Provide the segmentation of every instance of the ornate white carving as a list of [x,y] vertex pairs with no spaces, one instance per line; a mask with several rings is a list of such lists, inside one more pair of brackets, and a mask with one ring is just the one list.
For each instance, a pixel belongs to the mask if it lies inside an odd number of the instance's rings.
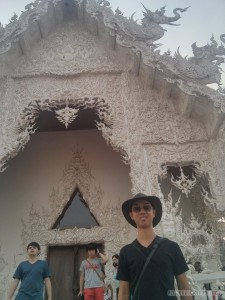
[[[158,9],[154,12],[143,6],[145,11],[143,13],[142,23],[138,24],[132,17],[128,20],[118,9],[114,15],[109,5],[108,1],[100,1],[90,0],[86,2],[85,8],[87,12],[86,18],[97,20],[99,22],[103,17],[103,21],[110,34],[115,36],[118,43],[124,46],[133,48],[137,54],[138,51],[142,53],[143,61],[149,65],[168,70],[183,79],[194,82],[204,83],[219,82],[221,76],[219,66],[224,61],[224,46],[217,47],[217,44],[213,37],[211,40],[211,45],[207,45],[203,47],[199,48],[194,43],[192,46],[195,57],[188,60],[179,56],[179,50],[173,59],[168,52],[163,57],[159,53],[154,51],[158,44],[152,44],[164,35],[164,30],[160,24],[171,25],[180,18],[180,13],[185,12],[188,8],[183,9],[179,8],[173,9],[174,17],[167,17],[165,14],[165,6]],[[50,11],[59,10],[60,8],[58,0],[52,0],[51,5],[46,1],[42,0],[26,6],[26,11],[22,13],[18,21],[16,16],[12,17],[11,22],[5,29],[0,40],[2,52],[10,50],[14,41],[17,41],[19,34],[23,33],[29,35],[29,24],[33,22],[40,22],[41,15],[47,15]],[[73,55],[74,47],[65,52],[64,59],[71,59]],[[82,6],[81,1],[76,1],[78,6]],[[221,34],[221,41],[224,42],[224,34]],[[162,65],[159,67],[159,60]],[[175,76],[168,76],[171,78]],[[55,20],[50,21],[55,22]]]
[[67,107],[57,110],[55,110],[56,117],[61,123],[65,125],[66,128],[68,128],[68,125],[73,122],[78,115],[79,109],[72,108],[67,105],[65,106]]
[[[115,253],[124,245],[126,239],[129,234],[129,226],[122,216],[120,205],[118,203],[108,202],[104,199],[104,195],[101,187],[97,185],[89,164],[83,159],[82,150],[77,148],[73,150],[72,157],[68,164],[62,172],[62,177],[59,182],[58,187],[54,187],[52,192],[49,197],[50,208],[45,208],[40,211],[31,206],[29,217],[23,220],[23,229],[21,237],[24,249],[30,240],[38,241],[42,247],[42,254],[46,259],[47,249],[48,245],[64,245],[85,244],[92,241],[99,242],[104,241],[107,254],[111,257]],[[90,229],[80,228],[67,229],[63,230],[55,229],[51,229],[56,220],[61,213],[64,207],[70,199],[71,195],[77,187],[80,191],[91,212],[96,218],[101,226],[96,226]],[[107,278],[112,279],[112,264],[106,265]]]
[[222,216],[218,221],[218,232],[223,239],[223,246],[225,246],[225,217]]
[[224,88],[220,86],[218,89],[218,92],[224,96],[225,96],[225,88]]
[[[133,185],[133,193],[143,190],[148,193],[158,193],[158,184],[156,181],[156,176],[158,169],[147,169],[146,157],[157,156],[156,161],[160,158],[162,150],[166,143],[171,144],[184,144],[191,141],[206,140],[207,136],[204,130],[200,124],[187,119],[182,118],[176,114],[176,109],[156,92],[147,90],[143,90],[139,83],[135,79],[124,74],[122,78],[123,92],[123,109],[126,113],[124,121],[127,133],[125,131],[124,125],[122,124],[125,135],[121,131],[117,131],[115,127],[112,127],[113,133],[111,140],[116,138],[120,141],[122,136],[126,137],[125,141],[128,142],[124,145],[128,154],[131,167],[131,177]],[[151,153],[145,155],[145,151],[141,145],[147,147],[154,144],[159,144],[158,149]],[[169,160],[165,156],[165,161]],[[178,160],[174,156],[174,161]]]
[[[203,174],[208,174],[210,179],[211,185],[211,189],[213,196],[216,200],[216,208],[221,211],[225,210],[224,203],[223,178],[219,176],[212,152],[210,150],[210,146],[207,142],[191,143],[183,145],[176,146],[170,145],[145,145],[146,153],[148,160],[148,173],[156,173],[161,174],[161,165],[165,165],[167,162],[181,164],[196,161],[200,164],[200,169]],[[155,187],[156,192],[157,190],[157,179],[153,176],[151,180]],[[155,172],[151,171],[155,169]]]
[[[9,158],[15,156],[21,148],[29,141],[30,135],[35,132],[36,128],[35,120],[40,112],[46,110],[53,110],[67,103],[77,109],[82,106],[89,108],[94,108],[99,116],[100,120],[105,124],[102,127],[111,125],[114,111],[111,112],[109,105],[105,100],[99,97],[93,97],[98,89],[98,94],[105,96],[109,93],[110,89],[109,87],[115,86],[115,96],[118,88],[119,81],[109,76],[108,81],[105,76],[100,76],[99,80],[95,80],[98,78],[92,78],[90,82],[88,79],[71,80],[57,80],[43,81],[42,80],[37,84],[36,80],[17,84],[13,80],[8,82],[9,88],[5,95],[4,101],[6,101],[10,98],[15,97],[18,101],[16,105],[13,105],[13,101],[9,104],[10,110],[6,109],[6,113],[0,115],[0,121],[7,125],[7,130],[10,130],[10,135],[3,131],[4,127],[1,128],[2,132],[0,159],[2,169],[4,169],[5,163]],[[102,92],[97,87],[98,85],[102,87]],[[30,103],[30,96],[34,100]],[[85,88],[90,85],[90,89]],[[76,100],[68,100],[68,98]],[[10,114],[14,114],[15,118]],[[8,149],[12,146],[11,150]],[[99,123],[99,129],[101,126]]]
[[[35,132],[34,121],[36,116],[24,115],[28,105],[32,106],[36,101],[43,102],[46,98],[50,99],[49,103],[58,98],[57,93],[64,93],[73,94],[73,98],[77,99],[77,95],[84,98],[84,92],[90,96],[90,91],[95,93],[103,83],[95,77],[94,89],[81,83],[81,86],[73,85],[74,80],[64,80],[56,87],[52,84],[58,80],[42,77],[38,80],[29,76],[54,73],[63,75],[74,74],[74,67],[81,61],[80,69],[76,69],[75,73],[90,70],[102,70],[102,66],[104,65],[105,70],[118,70],[118,64],[115,59],[109,63],[108,55],[92,56],[91,50],[96,49],[97,41],[93,36],[92,40],[87,33],[83,36],[84,32],[77,28],[75,32],[70,24],[64,24],[62,28],[61,32],[58,36],[54,34],[48,37],[47,48],[44,40],[40,41],[39,45],[29,56],[24,56],[14,73],[19,77],[15,80],[9,79],[7,83],[6,92],[3,99],[4,114],[1,116],[2,134],[3,140],[1,150],[1,169],[5,170],[5,162],[12,157],[14,157],[30,138],[30,133]],[[115,102],[117,95],[111,92],[115,84],[112,85],[112,80],[103,80],[109,83],[110,88],[104,86],[105,90],[104,95],[112,95],[111,100],[111,104],[116,107],[113,111],[113,116],[120,114],[123,119],[120,122],[118,117],[114,119],[113,135],[111,129],[105,125],[106,120],[97,126],[103,133],[104,138],[111,142],[114,148],[122,152],[124,156],[124,161],[129,161],[130,148],[133,143],[128,142],[128,133],[124,127],[124,122],[127,124],[126,118],[129,119],[130,133],[139,132],[143,137],[143,142],[147,142],[150,136],[150,142],[182,143],[192,140],[206,139],[207,137],[203,127],[201,128],[200,124],[194,121],[189,121],[183,122],[183,117],[179,116],[172,107],[163,101],[160,107],[159,102],[147,102],[148,97],[152,98],[152,94],[158,95],[149,91],[147,97],[145,92],[141,92],[142,88],[134,80],[135,87],[132,94],[127,91],[118,93],[124,93],[126,98],[127,103],[126,108],[123,104],[117,105]],[[131,101],[128,99],[128,95],[134,97],[134,103],[137,108],[136,99],[140,98],[140,93],[143,93],[142,99],[145,99],[145,103],[140,107],[142,120],[150,122],[144,130],[141,125],[135,113],[127,118],[121,109],[124,109],[127,115],[129,113]],[[215,105],[220,105],[223,110],[223,98],[217,98]],[[85,40],[85,45],[83,46],[74,53],[77,48],[75,41],[80,41],[81,45]],[[50,83],[49,88],[42,89],[44,81]],[[131,138],[136,143],[142,143],[139,137]],[[199,92],[208,95],[210,91],[201,89]],[[122,76],[122,80],[127,84],[128,80],[127,76]],[[89,61],[86,68],[82,65],[84,61]],[[190,93],[190,86],[187,86],[185,91]],[[115,91],[119,91],[119,85],[118,81]],[[155,14],[164,15],[161,10]],[[185,85],[181,82],[180,87],[184,89]],[[65,94],[60,103],[66,100]],[[143,186],[140,183],[135,191]],[[119,129],[123,128],[123,132],[119,133]],[[167,111],[167,116],[161,113]],[[83,51],[88,48],[90,52]],[[193,87],[194,92],[198,86]],[[74,41],[74,45],[71,45],[71,41]],[[93,50],[96,54],[99,50]],[[171,113],[175,114],[171,119]],[[97,66],[96,62],[101,62]],[[100,8],[105,11],[106,8]],[[74,35],[72,39],[70,34]],[[87,41],[91,41],[89,45]],[[96,82],[100,84],[99,87]],[[139,127],[137,130],[137,123]]]
[[1,248],[3,247],[0,246],[0,273],[3,271],[8,264],[5,259],[4,256],[3,252],[2,254],[2,249]]
[[203,187],[202,188],[201,195],[203,196],[204,202],[204,203],[208,206],[214,211],[216,210],[216,206],[217,200],[211,196],[210,196],[208,191]]
[[181,18],[180,14],[177,12],[184,13],[188,8],[183,9],[177,8],[173,10],[174,17],[169,17],[165,16],[165,7],[163,7],[159,10],[153,12],[148,9],[143,5],[145,11],[143,12],[142,25],[138,24],[133,18],[134,14],[129,19],[123,16],[123,14],[117,9],[115,15],[112,13],[111,9],[106,6],[104,1],[98,1],[99,6],[92,6],[92,11],[88,6],[90,13],[95,13],[95,9],[99,13],[101,13],[104,17],[104,22],[107,26],[116,30],[117,42],[125,46],[130,46],[136,42],[145,42],[149,45],[163,36],[165,32],[161,24],[174,25],[173,22],[174,22]]
[[[204,125],[196,120],[179,115],[171,99],[166,99],[161,92],[143,88],[143,82],[129,73],[132,68],[131,53],[127,50],[126,55],[119,57],[120,52],[106,49],[104,42],[86,32],[82,27],[68,22],[60,25],[55,32],[39,41],[33,49],[12,63],[2,63],[0,83],[1,112],[0,117],[0,170],[4,170],[8,160],[16,156],[19,151],[23,149],[36,129],[36,119],[40,112],[47,110],[55,111],[61,109],[67,104],[69,108],[78,110],[82,107],[95,109],[100,119],[97,125],[106,141],[111,144],[114,150],[120,151],[123,161],[129,164],[133,193],[142,192],[159,195],[158,177],[161,172],[161,166],[169,162],[180,163],[198,161],[202,172],[209,174],[213,195],[203,191],[205,203],[222,211],[224,210],[225,162],[225,128],[223,123],[216,139],[209,142]],[[31,238],[38,240],[43,247],[43,257],[46,257],[47,245],[83,243],[104,240],[109,255],[116,252],[127,241],[128,225],[124,223],[118,203],[106,203],[101,187],[96,184],[87,162],[82,159],[82,153],[79,149],[74,151],[69,167],[65,169],[58,187],[54,188],[49,198],[50,210],[47,206],[41,212],[32,206],[28,220],[24,220],[22,239],[24,247]],[[221,111],[225,113],[225,102],[223,93],[216,92],[203,85],[201,68],[198,74],[199,79],[197,83],[192,72],[186,72],[192,61],[172,58],[169,53],[161,55],[154,50],[157,45],[153,44],[162,34],[161,20],[169,21],[163,8],[153,13],[146,8],[143,23],[139,26],[132,17],[129,21],[118,10],[114,16],[106,1],[101,2],[86,1],[85,26],[93,19],[100,24],[99,29],[105,27],[120,45],[128,46],[136,52],[140,50],[143,64],[160,70],[167,80],[189,95],[201,96],[212,101]],[[92,212],[100,222],[101,226],[90,229],[69,229],[62,231],[50,228],[61,212],[76,187],[81,191]],[[210,235],[203,230],[192,215],[190,226],[184,226],[180,217],[171,211],[174,221],[176,240],[183,246],[188,256],[189,243],[192,243],[190,251],[196,258],[203,253],[206,257],[219,256],[212,246],[214,235]],[[28,29],[33,20],[40,21],[40,16],[45,16],[50,25],[51,20],[47,18],[50,7],[49,1],[37,1],[28,6],[18,21],[14,20],[5,28],[0,36],[1,51],[7,53],[14,41]],[[220,48],[213,40],[209,48],[195,49],[195,61],[199,62],[205,73],[210,75],[210,82],[215,77],[217,81],[220,61],[212,62],[212,56],[217,59]],[[208,248],[202,250],[193,245],[192,234],[206,240],[209,244]],[[213,56],[208,55],[204,61],[198,56],[199,50],[203,55],[207,49],[213,49]],[[52,6],[62,3],[55,0]],[[151,27],[151,32],[145,29]],[[107,272],[111,270],[109,264]],[[175,75],[176,79],[171,78]]]
[[[129,119],[129,130],[132,134],[135,144],[146,142],[147,139],[152,142],[159,142],[161,141],[172,142],[193,140],[204,139],[206,135],[201,126],[195,122],[191,122],[187,120],[186,124],[182,119],[182,127],[177,127],[178,121],[181,122],[181,117],[177,122],[175,128],[171,120],[177,119],[175,110],[164,104],[162,100],[156,100],[158,96],[154,93],[154,97],[149,93],[147,98],[141,88],[137,86],[137,82],[127,76],[123,76],[121,82],[119,78],[113,77],[113,81],[104,77],[96,78],[88,83],[89,79],[82,80],[82,85],[80,86],[81,81],[65,80],[47,80],[38,82],[34,80],[16,82],[12,81],[10,87],[10,92],[17,100],[21,106],[15,111],[15,106],[12,108],[18,116],[26,101],[28,104],[31,96],[35,100],[24,108],[19,118],[19,124],[15,124],[17,120],[13,119],[8,125],[8,129],[12,127],[12,134],[20,135],[25,134],[25,140],[29,140],[26,133],[33,132],[35,127],[35,119],[40,111],[57,108],[62,105],[67,101],[68,97],[73,98],[75,95],[81,98],[69,102],[70,105],[78,107],[83,105],[97,110],[99,115],[103,122],[97,126],[102,130],[104,138],[110,141],[114,148],[125,153],[125,158],[130,151],[130,145],[127,141],[128,133],[128,128],[123,125],[124,120]],[[96,83],[100,82],[104,92],[103,96],[108,97],[109,91],[111,95],[111,108],[103,108],[105,101],[98,98],[88,99],[82,97],[83,92],[81,87],[84,86],[86,95],[91,95],[95,90]],[[171,131],[166,122],[166,118],[171,123],[172,131],[175,135],[167,136]],[[146,126],[152,131],[146,131],[143,125],[146,120],[150,123]],[[140,98],[140,94],[142,98],[141,105],[137,106],[136,97]],[[119,92],[120,84],[124,87],[124,91]],[[89,86],[94,87],[89,90],[86,89],[86,82]],[[135,85],[131,94],[130,85]],[[114,94],[109,87],[114,86]],[[130,110],[131,100],[134,110]],[[9,143],[9,135],[5,138]],[[152,98],[152,103],[146,100]],[[175,113],[172,119],[170,113]],[[152,124],[157,124],[157,126],[152,127]],[[17,93],[11,93],[16,89]],[[183,130],[187,124],[187,130]],[[123,104],[120,102],[123,97]],[[124,111],[128,115],[125,117]],[[102,110],[105,112],[103,117]],[[148,110],[151,106],[151,112]],[[139,111],[139,115],[135,112]],[[137,136],[133,136],[134,132]],[[73,87],[76,83],[76,88]],[[189,135],[185,136],[186,132]],[[6,117],[7,115],[1,116]]]
[[182,191],[182,193],[184,193],[188,198],[188,195],[194,186],[196,185],[197,181],[195,176],[193,174],[191,178],[190,178],[184,174],[183,169],[180,165],[180,176],[177,176],[177,178],[174,177],[172,173],[171,180],[172,184]]
[[205,259],[209,259],[216,258],[219,265],[220,263],[219,241],[219,237],[215,231],[209,232],[207,226],[202,226],[192,214],[189,225],[184,225],[182,218],[182,211],[179,212],[179,204],[180,198],[175,202],[175,206],[172,205],[173,201],[172,196],[170,191],[167,199],[162,200],[163,206],[163,214],[162,221],[163,232],[165,236],[178,242],[185,256],[189,258],[194,261]]
[[[206,46],[201,47],[197,47],[196,43],[192,44],[192,48],[194,56],[187,59],[181,56],[178,49],[175,55],[175,65],[179,72],[181,78],[202,83],[205,84],[216,83],[220,84],[221,76],[221,70],[219,67],[224,61],[225,52],[225,48],[221,43],[220,47],[214,39],[214,35],[211,38],[211,44],[207,44]],[[221,35],[221,41],[224,42],[224,35]]]
[[62,24],[57,30],[37,44],[28,55],[20,58],[16,67],[14,67],[13,74],[19,77],[24,75],[31,76],[40,76],[40,74],[46,75],[69,76],[94,72],[92,73],[105,72],[120,72],[120,71],[128,68],[127,64],[129,61],[122,60],[115,51],[108,54],[108,49],[101,44],[96,36],[92,35],[81,27],[79,27],[73,22],[67,22]]
[[[96,6],[92,5],[90,10],[94,15],[94,10],[99,10],[104,17],[104,22],[107,27],[114,29],[117,40],[118,43],[124,46],[135,47],[135,52],[141,51],[144,63],[151,65],[160,61],[163,65],[160,66],[161,69],[167,69],[181,78],[188,81],[202,83],[200,84],[218,83],[219,85],[221,78],[221,70],[218,66],[224,62],[225,49],[223,45],[218,47],[217,43],[214,39],[214,37],[211,38],[211,45],[207,45],[203,47],[198,48],[195,43],[191,45],[195,56],[188,59],[181,57],[178,50],[174,57],[172,57],[169,51],[163,55],[159,55],[159,50],[155,51],[157,44],[153,44],[153,42],[159,39],[164,35],[164,31],[160,24],[169,24],[181,18],[177,11],[184,12],[189,8],[182,9],[178,8],[174,9],[174,17],[169,17],[165,16],[165,7],[162,7],[154,12],[144,7],[143,17],[141,25],[134,21],[133,14],[129,20],[118,10],[114,16],[111,10],[104,5],[97,8]],[[221,41],[224,42],[224,33],[221,36]],[[152,47],[145,48],[150,45]]]
[[[166,103],[155,91],[144,91],[136,79],[131,76],[125,74],[121,76],[101,76],[67,80],[57,79],[41,79],[9,80],[3,100],[3,106],[8,107],[0,117],[2,124],[7,124],[7,136],[4,126],[0,127],[2,131],[1,163],[3,169],[8,158],[15,156],[20,149],[25,146],[35,128],[35,120],[40,110],[54,109],[64,105],[70,98],[69,106],[77,108],[83,106],[96,108],[102,122],[98,127],[103,133],[103,137],[112,145],[114,149],[121,152],[125,160],[131,164],[131,176],[133,184],[133,191],[153,191],[158,192],[158,186],[151,174],[155,174],[150,170],[143,173],[143,168],[146,164],[144,153],[141,144],[160,143],[181,143],[202,140],[206,140],[207,135],[200,124],[177,116],[176,111],[171,104]],[[177,152],[180,147],[174,147],[174,153],[172,161],[192,161],[197,154],[194,152],[203,153],[200,145],[204,145],[206,155],[199,155],[199,162],[204,157],[204,166],[210,175],[217,201],[217,206],[223,207],[223,186],[221,182],[224,177],[218,176],[215,165],[206,142],[206,144],[186,145],[182,149],[192,149],[187,159],[179,158],[184,150]],[[155,152],[163,158],[162,163],[170,159],[163,153],[166,146],[162,145],[159,149],[151,153],[149,157]],[[97,89],[102,98],[93,97]],[[6,101],[14,98],[16,102],[12,101]],[[10,117],[12,112],[15,118]]]
[[0,299],[5,299],[5,298],[7,294],[7,288],[6,290],[7,283],[10,283],[10,278],[9,274],[5,272],[7,266],[9,265],[5,258],[5,256],[3,252],[2,251],[2,246],[0,246],[0,272],[1,276],[0,285]]
[[1,275],[0,288],[0,298],[3,299],[7,299],[7,295],[9,284],[10,282],[11,284],[12,278],[10,275],[4,275],[6,276],[2,275],[4,276]]
[[225,218],[223,217],[219,219],[218,222],[220,222],[225,223]]

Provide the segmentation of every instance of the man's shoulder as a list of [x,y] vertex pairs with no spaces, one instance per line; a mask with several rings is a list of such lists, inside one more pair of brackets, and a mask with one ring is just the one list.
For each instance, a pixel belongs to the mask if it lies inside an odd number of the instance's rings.
[[169,249],[173,250],[172,249],[175,251],[178,249],[180,249],[180,247],[178,243],[176,241],[168,239],[169,238],[163,237],[160,243],[162,244],[162,248],[164,248],[164,247],[168,249]]
[[130,243],[125,245],[121,248],[120,254],[122,252],[124,252],[129,251],[132,247],[133,249],[133,245],[131,245],[137,241],[135,240]]
[[26,261],[21,261],[18,265],[18,267],[21,267],[27,264],[28,264],[28,260],[24,260]]
[[165,244],[173,246],[178,246],[178,243],[176,242],[177,241],[171,240],[165,237],[161,237],[163,243],[167,243]]
[[48,264],[47,260],[38,259],[37,262],[41,265],[48,265]]
[[[157,240],[159,244],[162,244],[168,246],[175,247],[179,247],[178,243],[165,237],[158,236],[158,240]],[[134,248],[133,245],[134,244],[138,245],[137,239],[136,239],[130,243],[125,245],[121,248],[121,252],[124,252],[129,251],[129,250]]]
[[25,261],[22,261],[18,264],[22,264],[30,262],[27,260],[23,260]]
[[81,264],[86,264],[87,262],[87,260],[85,259],[81,261]]

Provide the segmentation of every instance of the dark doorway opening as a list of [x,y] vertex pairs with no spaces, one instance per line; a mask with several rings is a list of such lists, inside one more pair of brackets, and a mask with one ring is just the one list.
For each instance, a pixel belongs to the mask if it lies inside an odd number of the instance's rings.
[[[49,267],[51,272],[52,292],[52,298],[55,300],[78,300],[79,286],[80,273],[79,269],[82,261],[87,258],[86,245],[72,245],[70,246],[50,246],[48,253],[48,259]],[[98,245],[99,250],[102,251],[103,247],[102,243]]]
[[54,111],[41,111],[38,116],[36,120],[37,132],[61,131],[76,130],[97,130],[97,128],[96,123],[101,121],[95,109],[85,108],[80,108],[78,115],[73,122],[69,124],[68,128],[64,127],[66,126],[60,122],[59,121],[56,117],[56,115]]

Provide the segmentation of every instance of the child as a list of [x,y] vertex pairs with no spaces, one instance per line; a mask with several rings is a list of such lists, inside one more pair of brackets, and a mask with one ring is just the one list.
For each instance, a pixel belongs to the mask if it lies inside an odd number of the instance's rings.
[[95,243],[91,243],[86,246],[87,255],[87,259],[82,261],[80,268],[80,290],[78,296],[84,295],[85,300],[104,300],[104,281],[105,275],[103,271],[104,267],[108,260],[106,256],[100,253]]

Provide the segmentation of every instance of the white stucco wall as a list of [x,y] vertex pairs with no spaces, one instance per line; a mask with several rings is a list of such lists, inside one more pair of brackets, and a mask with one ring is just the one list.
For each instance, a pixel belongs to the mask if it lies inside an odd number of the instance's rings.
[[[1,274],[0,289],[0,300],[5,298],[6,284],[19,261],[24,259],[26,243],[34,239],[39,241],[43,247],[43,256],[46,256],[46,246],[50,243],[54,245],[61,244],[75,244],[79,241],[87,242],[91,239],[98,240],[105,239],[106,251],[117,251],[121,245],[132,239],[136,232],[123,220],[120,208],[122,201],[139,191],[159,195],[158,176],[162,171],[162,165],[166,163],[189,162],[195,161],[199,162],[201,170],[210,176],[216,202],[222,211],[224,207],[224,187],[223,183],[224,165],[220,163],[223,156],[224,132],[220,131],[220,138],[214,146],[214,140],[210,145],[204,123],[199,120],[197,112],[192,115],[181,114],[176,104],[165,92],[165,87],[154,90],[150,88],[149,77],[147,88],[143,83],[131,70],[137,65],[131,52],[110,50],[99,37],[91,35],[84,27],[73,23],[62,23],[51,34],[40,40],[24,55],[18,57],[16,61],[1,68],[0,89],[1,112],[0,117],[1,144],[0,152],[2,160],[0,166],[4,170],[5,162],[9,162],[9,168],[0,175],[0,270]],[[32,126],[38,113],[50,109],[56,111],[69,100],[71,108],[80,106],[99,109],[98,114],[102,116],[101,130],[105,138],[113,145],[114,149],[122,149],[124,160],[130,163],[130,168],[121,162],[119,154],[112,150],[101,137],[100,132],[95,131],[57,132],[32,134]],[[61,212],[76,187],[80,189],[91,210],[102,226],[101,230],[67,230],[63,232],[56,232],[50,228]],[[187,249],[187,232],[178,232]],[[25,145],[25,149],[17,155],[17,151]],[[112,126],[104,126],[108,122]],[[158,85],[163,83],[158,79]],[[31,142],[26,142],[31,136]]]
[[[43,217],[44,223],[50,219],[48,226],[57,219],[57,215],[42,216],[42,208],[46,209],[50,209],[50,195],[53,189],[61,189],[65,170],[68,165],[72,167],[71,158],[74,151],[79,150],[83,160],[78,164],[86,163],[90,166],[86,176],[91,175],[96,186],[102,190],[101,194],[105,205],[110,206],[117,206],[120,213],[121,202],[127,199],[131,196],[131,183],[129,177],[129,166],[124,165],[120,159],[120,154],[113,151],[111,147],[107,145],[98,130],[82,131],[51,132],[39,133],[34,134],[24,150],[15,158],[10,163],[9,167],[5,172],[0,174],[0,201],[1,205],[0,216],[1,223],[0,230],[1,262],[0,260],[2,274],[5,279],[10,277],[16,266],[20,261],[25,259],[26,234],[31,234],[30,239],[33,231],[42,233],[40,226],[34,217],[30,216],[31,206],[37,214],[39,219]],[[84,199],[89,203],[90,207],[95,207],[101,213],[101,208],[98,203],[91,203],[95,200],[92,199],[85,199],[85,192],[82,188],[78,178],[73,178],[75,188],[77,181]],[[107,227],[106,222],[102,220],[100,214],[93,212],[101,225]],[[126,226],[121,213],[121,223],[116,225],[120,231],[120,226]],[[129,234],[123,238],[128,240],[132,237]],[[102,235],[102,239],[107,239],[110,237]],[[118,241],[115,241],[115,248],[118,247]],[[23,225],[23,221],[27,223],[27,227]],[[56,210],[49,210],[54,214]],[[79,174],[85,178],[85,174]],[[40,241],[42,244],[42,237],[40,236]],[[62,237],[59,243],[63,243]],[[58,205],[57,201],[54,205]],[[36,235],[35,239],[39,239]]]

